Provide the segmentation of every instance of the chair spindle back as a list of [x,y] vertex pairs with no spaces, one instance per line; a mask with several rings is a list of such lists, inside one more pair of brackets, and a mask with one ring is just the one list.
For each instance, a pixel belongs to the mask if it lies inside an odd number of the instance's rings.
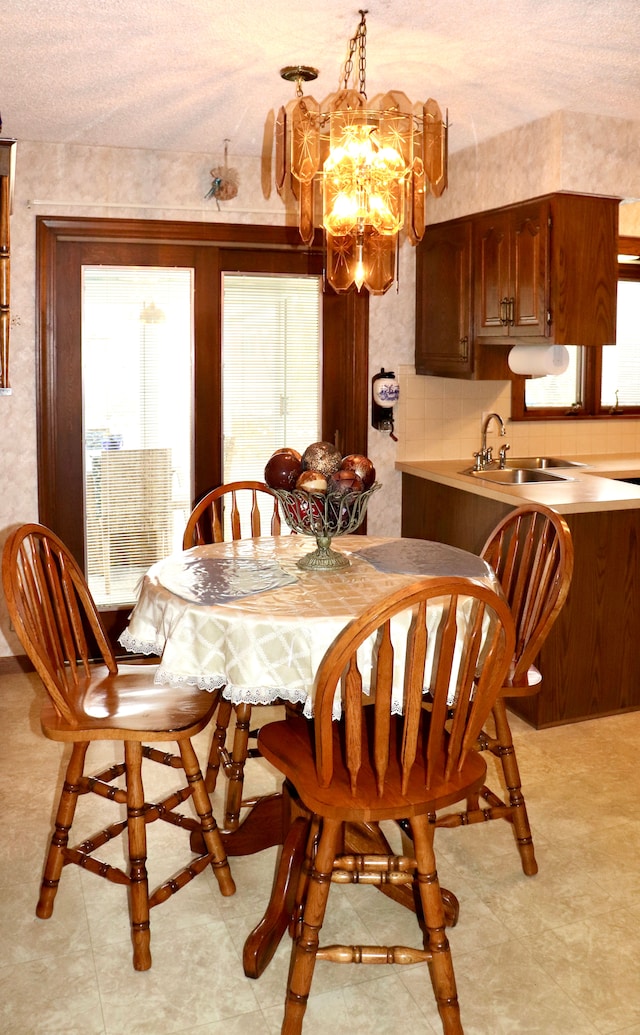
[[[342,746],[354,796],[361,772],[373,772],[379,798],[383,796],[388,777],[393,774],[405,793],[414,764],[424,767],[424,785],[428,791],[433,779],[459,772],[492,707],[508,669],[515,641],[513,620],[507,603],[486,587],[463,578],[429,578],[402,589],[367,611],[343,630],[325,656],[316,676],[315,705],[316,768],[320,785],[329,787],[334,770],[335,732],[340,725],[345,734]],[[372,669],[364,674],[358,649],[372,636],[374,640]],[[333,718],[335,692],[341,693],[344,721],[338,725]]]
[[68,722],[73,722],[74,715],[71,703],[81,679],[89,677],[91,661],[95,653],[87,638],[87,629],[93,634],[103,661],[112,674],[117,673],[117,665],[98,612],[80,568],[66,546],[51,530],[39,524],[25,524],[8,537],[3,554],[2,570],[4,587],[9,613],[24,648],[42,680],[59,714]]
[[222,485],[208,492],[195,506],[188,520],[183,537],[183,550],[195,546],[221,542],[225,540],[224,523],[224,506],[230,504],[229,519],[232,539],[236,540],[247,537],[247,533],[242,533],[241,509],[238,501],[244,496],[249,498],[249,520],[251,537],[259,537],[262,533],[262,517],[260,509],[260,499],[266,500],[267,495],[272,498],[272,503],[264,511],[264,516],[269,522],[269,534],[280,535],[281,527],[278,499],[265,483],[254,481],[238,481]]
[[521,507],[507,515],[495,528],[480,554],[493,568],[501,584],[503,592],[510,606],[516,627],[516,644],[511,680],[514,686],[525,683],[527,675],[564,603],[569,590],[573,566],[573,546],[570,531],[564,519],[550,508],[534,504]]

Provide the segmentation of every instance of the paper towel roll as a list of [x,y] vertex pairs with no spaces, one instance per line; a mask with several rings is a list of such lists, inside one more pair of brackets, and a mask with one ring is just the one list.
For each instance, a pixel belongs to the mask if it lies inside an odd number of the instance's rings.
[[517,345],[512,348],[508,357],[508,365],[514,373],[534,376],[553,375],[559,375],[565,372],[568,367],[570,358],[566,347],[556,345],[546,346]]

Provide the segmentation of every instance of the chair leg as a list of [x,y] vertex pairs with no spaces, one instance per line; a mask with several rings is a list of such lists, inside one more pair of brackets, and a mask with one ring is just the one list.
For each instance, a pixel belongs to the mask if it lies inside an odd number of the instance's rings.
[[500,696],[494,704],[493,713],[496,730],[496,735],[499,745],[498,754],[501,764],[512,810],[511,816],[517,845],[520,853],[522,867],[525,874],[530,876],[538,873],[538,866],[535,857],[533,842],[525,801],[521,787],[521,779],[506,710],[504,699]]
[[286,998],[284,1019],[281,1031],[282,1035],[300,1035],[312,980],[319,940],[319,933],[323,922],[331,881],[334,860],[342,839],[342,821],[325,819],[310,877],[299,936],[294,943]]
[[211,865],[219,885],[221,893],[225,896],[234,895],[236,888],[229,867],[221,837],[212,813],[210,801],[195,752],[191,740],[179,741],[179,748],[186,776],[190,786],[195,808],[199,818],[207,853],[213,856]]
[[148,880],[146,862],[147,853],[144,793],[142,779],[142,745],[136,741],[125,741],[124,746],[126,769],[127,797],[127,826],[129,853],[129,871],[130,883],[129,887],[134,970],[145,971],[151,966]]
[[205,778],[205,786],[209,794],[214,792],[221,763],[225,748],[226,738],[233,707],[230,701],[221,699],[216,713],[216,726],[213,734]]
[[428,947],[432,954],[429,966],[431,980],[445,1035],[463,1035],[452,960],[445,928],[446,922],[441,891],[439,884],[433,847],[434,827],[426,816],[412,818],[411,824],[418,875],[418,887],[428,938]]
[[314,867],[321,830],[321,821],[319,816],[313,814],[307,824],[307,834],[303,860],[300,869],[289,927],[289,935],[294,940],[300,935],[305,903],[306,901],[310,877]]
[[242,703],[235,705],[236,721],[230,765],[224,769],[228,774],[228,779],[225,808],[224,830],[229,832],[237,830],[240,822],[240,814],[244,784],[244,770],[247,757],[251,715],[251,705]]
[[66,772],[65,779],[57,810],[55,826],[46,860],[36,912],[39,918],[46,919],[51,916],[62,870],[64,865],[65,851],[68,845],[69,835],[73,821],[80,791],[80,783],[84,770],[84,763],[89,743],[83,742],[73,744],[72,754]]

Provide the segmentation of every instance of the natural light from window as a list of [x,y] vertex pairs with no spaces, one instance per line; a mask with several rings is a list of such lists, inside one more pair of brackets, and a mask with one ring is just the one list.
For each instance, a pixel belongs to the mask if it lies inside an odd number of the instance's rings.
[[155,561],[180,548],[191,501],[193,274],[191,269],[136,267],[84,266],[82,280],[82,362],[84,450],[84,498],[87,578],[98,607],[128,606],[136,600],[138,580]]
[[263,480],[265,464],[276,448],[288,446],[301,451],[320,437],[321,358],[322,350],[322,285],[320,276],[256,275],[224,273],[223,278],[223,401],[224,481]]
[[640,406],[640,280],[618,280],[617,324],[616,347],[603,349],[601,403],[604,407],[633,406]]
[[569,408],[578,401],[580,378],[580,349],[575,346],[568,346],[569,364],[567,370],[559,376],[548,376],[528,378],[525,383],[525,401],[527,409],[555,407]]

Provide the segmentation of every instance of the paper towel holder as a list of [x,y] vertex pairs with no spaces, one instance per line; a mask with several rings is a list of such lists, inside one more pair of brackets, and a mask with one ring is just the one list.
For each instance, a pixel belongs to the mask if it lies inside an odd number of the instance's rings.
[[560,376],[568,369],[570,358],[569,353],[564,345],[531,345],[522,343],[513,346],[508,355],[507,359],[510,370],[516,374],[534,377],[549,376]]

